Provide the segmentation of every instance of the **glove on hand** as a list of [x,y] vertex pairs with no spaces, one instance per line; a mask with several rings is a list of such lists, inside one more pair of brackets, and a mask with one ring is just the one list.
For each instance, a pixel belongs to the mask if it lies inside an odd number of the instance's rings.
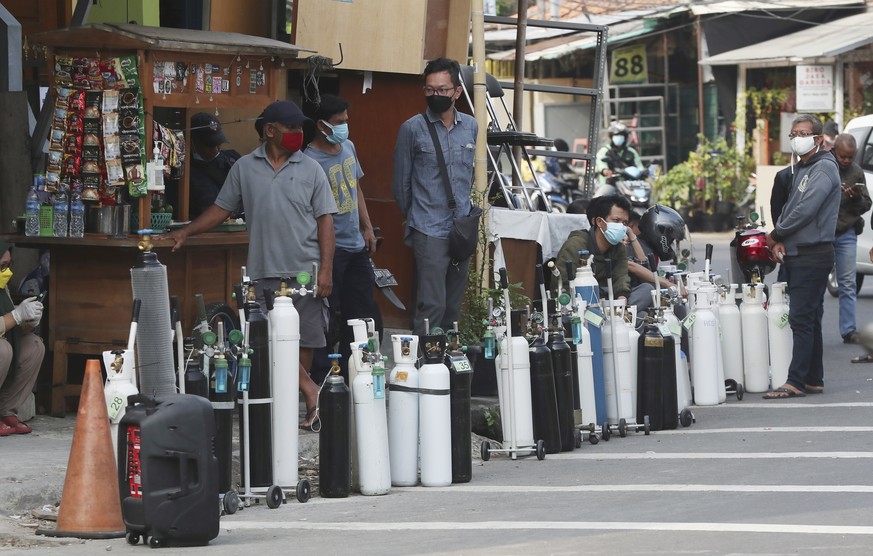
[[30,297],[21,302],[11,313],[17,325],[21,325],[23,322],[35,320],[38,322],[42,315],[43,309],[42,302],[36,301],[37,297]]

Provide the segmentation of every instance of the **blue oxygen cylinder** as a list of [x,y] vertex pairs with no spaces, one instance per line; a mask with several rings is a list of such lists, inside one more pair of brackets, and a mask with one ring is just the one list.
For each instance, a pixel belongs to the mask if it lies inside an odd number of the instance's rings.
[[[602,332],[600,326],[602,315],[599,305],[599,285],[593,273],[591,266],[590,253],[586,251],[580,251],[580,264],[576,271],[575,277],[570,283],[571,291],[580,296],[587,305],[586,313],[592,313],[591,318],[582,317],[590,335],[593,366],[595,400],[597,424],[601,425],[607,423],[606,396],[606,390],[604,376],[604,366],[602,338]],[[595,325],[592,320],[599,323]]]

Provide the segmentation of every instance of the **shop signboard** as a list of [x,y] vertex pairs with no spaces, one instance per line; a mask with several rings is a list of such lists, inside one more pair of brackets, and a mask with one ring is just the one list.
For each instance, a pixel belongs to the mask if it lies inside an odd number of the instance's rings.
[[834,112],[834,73],[832,65],[797,65],[796,70],[796,88],[797,98],[796,107],[799,112]]
[[644,44],[639,44],[616,49],[612,51],[612,59],[610,77],[610,84],[614,85],[619,84],[639,84],[648,82],[646,48]]

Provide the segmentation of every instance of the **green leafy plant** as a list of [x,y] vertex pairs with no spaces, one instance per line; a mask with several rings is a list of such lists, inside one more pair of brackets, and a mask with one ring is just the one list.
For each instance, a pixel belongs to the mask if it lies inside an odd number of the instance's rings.
[[735,147],[729,146],[723,137],[712,141],[700,135],[697,149],[691,152],[686,161],[673,167],[665,174],[656,179],[654,185],[654,195],[658,202],[679,209],[684,209],[690,214],[697,212],[705,214],[715,214],[718,202],[735,203],[742,198],[748,183],[748,178],[755,168],[754,160],[747,151],[740,153]]

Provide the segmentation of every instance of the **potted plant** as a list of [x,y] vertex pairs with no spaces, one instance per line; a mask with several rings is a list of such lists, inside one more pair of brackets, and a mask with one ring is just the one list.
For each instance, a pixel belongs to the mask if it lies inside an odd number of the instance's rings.
[[691,152],[686,161],[673,167],[666,173],[656,179],[654,185],[654,195],[657,202],[673,207],[681,214],[692,231],[723,231],[731,227],[737,201],[742,198],[748,183],[748,179],[754,168],[754,161],[747,152],[740,153],[722,138],[712,141],[701,135],[697,149]]

